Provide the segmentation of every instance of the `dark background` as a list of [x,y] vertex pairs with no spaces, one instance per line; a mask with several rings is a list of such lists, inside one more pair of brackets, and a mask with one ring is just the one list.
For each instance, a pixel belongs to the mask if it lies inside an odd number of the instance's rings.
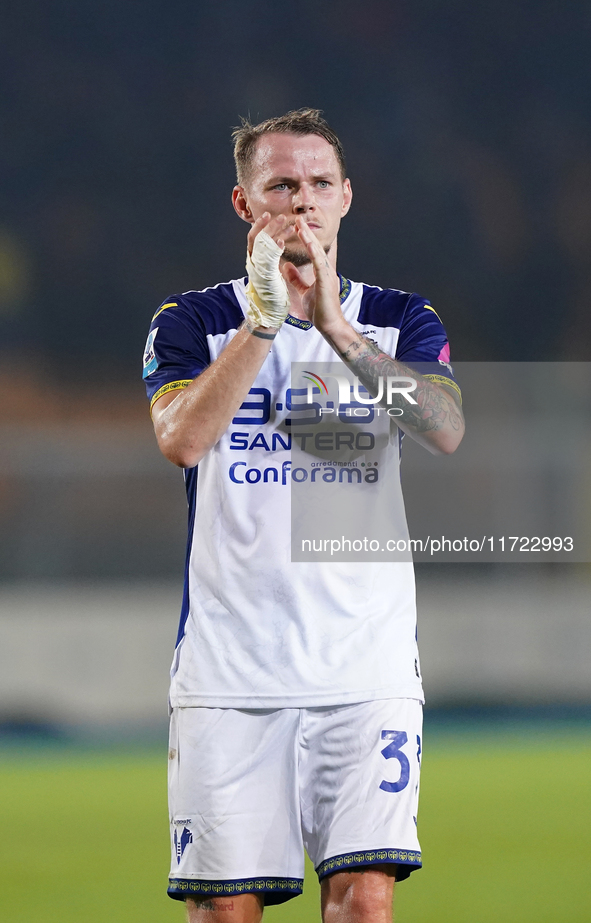
[[588,360],[591,336],[588,306],[591,283],[591,162],[589,42],[591,7],[585,2],[437,0],[304,0],[292,6],[265,1],[120,3],[113,0],[23,0],[3,10],[0,21],[1,116],[0,349],[4,375],[47,387],[124,388],[127,394],[140,393],[140,358],[152,311],[170,293],[217,283],[242,274],[246,229],[231,210],[230,191],[234,181],[229,132],[243,114],[257,120],[305,105],[320,107],[345,144],[355,196],[354,206],[342,229],[340,269],[351,278],[419,292],[433,301],[448,327],[455,360]]

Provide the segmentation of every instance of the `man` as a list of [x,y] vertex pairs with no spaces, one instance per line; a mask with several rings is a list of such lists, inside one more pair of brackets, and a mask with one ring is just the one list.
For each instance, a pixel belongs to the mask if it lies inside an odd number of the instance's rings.
[[166,457],[185,471],[190,517],[184,600],[171,684],[170,806],[173,855],[169,895],[186,901],[189,921],[259,921],[266,903],[280,903],[301,892],[305,846],[321,879],[323,920],[383,923],[391,919],[393,885],[421,865],[416,825],[420,755],[422,690],[418,665],[412,563],[290,561],[289,428],[295,422],[290,363],[343,362],[373,396],[379,393],[379,378],[413,378],[413,400],[390,394],[389,409],[395,411],[383,457],[397,457],[399,429],[435,453],[453,453],[463,436],[463,422],[444,329],[432,308],[419,296],[352,283],[336,273],[337,232],[352,200],[341,144],[317,110],[304,109],[253,126],[246,122],[234,133],[238,183],[232,196],[236,213],[251,226],[248,236],[248,278],[169,298],[155,313],[144,357],[144,370],[158,444]]

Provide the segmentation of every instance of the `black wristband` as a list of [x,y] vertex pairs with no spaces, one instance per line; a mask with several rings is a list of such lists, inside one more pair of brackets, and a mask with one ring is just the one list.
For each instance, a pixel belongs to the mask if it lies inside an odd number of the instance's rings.
[[252,335],[259,338],[269,340],[274,340],[277,334],[269,334],[260,332],[256,330],[248,330]]
[[[276,336],[279,331],[279,328],[276,329],[274,333],[265,333],[257,331],[256,328],[257,325],[251,320],[245,316],[244,325],[250,334],[262,339],[273,340]],[[269,329],[273,329],[275,328],[266,328]]]

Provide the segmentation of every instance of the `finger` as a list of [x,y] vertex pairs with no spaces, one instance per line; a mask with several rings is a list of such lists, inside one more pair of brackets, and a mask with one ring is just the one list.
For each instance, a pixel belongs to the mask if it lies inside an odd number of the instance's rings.
[[252,255],[252,249],[257,235],[263,230],[276,242],[281,249],[284,249],[285,243],[283,237],[279,238],[279,235],[284,235],[290,224],[288,219],[285,215],[281,215],[271,218],[270,213],[266,212],[253,224],[248,236],[248,246],[249,254]]
[[265,228],[266,233],[280,246],[283,248],[284,244],[284,241],[289,224],[288,218],[284,215],[279,215],[279,216],[272,218]]
[[297,233],[301,240],[305,245],[314,267],[316,278],[324,277],[328,275],[332,275],[333,271],[328,260],[326,253],[315,235],[301,218],[298,218],[295,225]]
[[319,257],[324,254],[324,251],[320,244],[317,237],[310,229],[306,223],[302,218],[297,218],[295,224],[295,228],[301,240],[305,245],[308,252],[311,257],[315,255]]
[[338,293],[340,284],[337,273],[332,266],[324,249],[316,236],[302,219],[298,218],[296,222],[296,229],[309,254],[313,266],[317,289],[317,293],[323,291],[329,294]]
[[248,252],[252,256],[252,250],[256,236],[261,230],[266,229],[272,219],[270,213],[265,212],[255,220],[248,234],[247,239]]

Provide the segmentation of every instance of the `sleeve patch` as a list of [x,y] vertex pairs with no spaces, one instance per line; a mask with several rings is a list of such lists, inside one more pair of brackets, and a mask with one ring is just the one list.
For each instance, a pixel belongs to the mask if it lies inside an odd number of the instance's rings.
[[162,386],[153,396],[150,403],[150,411],[151,411],[156,401],[165,394],[173,391],[186,389],[193,379],[189,379],[187,380],[182,380],[168,383]]
[[143,373],[142,377],[145,379],[157,369],[158,363],[155,353],[154,342],[159,328],[157,327],[150,331],[148,335],[143,358]]

